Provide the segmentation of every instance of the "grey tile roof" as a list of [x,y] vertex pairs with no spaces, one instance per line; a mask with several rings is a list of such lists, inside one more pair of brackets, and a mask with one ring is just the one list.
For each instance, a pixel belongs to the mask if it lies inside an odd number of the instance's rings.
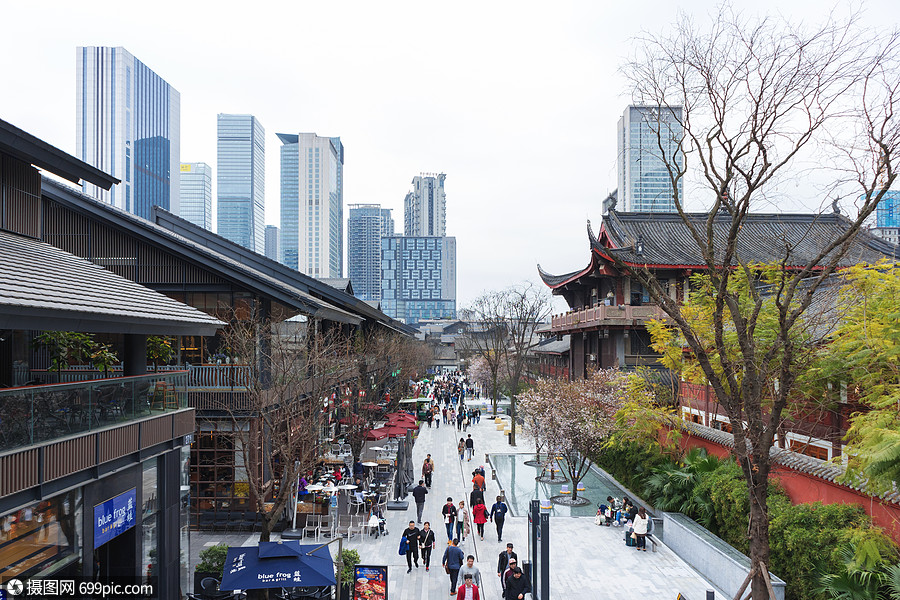
[[560,354],[568,353],[570,349],[570,339],[569,335],[564,335],[561,341],[553,338],[537,345],[533,349],[535,353]]
[[38,240],[0,230],[0,328],[150,334],[213,335],[224,323],[198,310],[115,274],[93,263]]
[[[789,266],[805,265],[817,255],[825,245],[847,229],[850,222],[846,217],[836,213],[813,214],[782,213],[778,214],[750,213],[747,217],[738,235],[737,253],[741,261],[767,263],[784,261]],[[663,265],[705,266],[696,244],[681,216],[676,213],[625,213],[609,210],[603,219],[602,232],[606,233],[617,255],[625,262],[636,264]],[[862,262],[873,263],[885,257],[900,257],[900,249],[864,230],[859,232],[848,251],[840,262],[840,266],[848,266]],[[731,224],[730,216],[724,215],[715,219],[713,226],[716,256],[721,256],[723,243]],[[708,214],[692,213],[687,216],[703,233]],[[611,250],[595,239],[591,239],[591,246],[603,255]],[[639,239],[643,242],[644,252],[639,256],[633,249]]]
[[[832,462],[821,460],[782,448],[772,447],[770,451],[770,457],[775,464],[822,479],[831,483],[849,488],[894,504],[900,504],[900,492],[894,491],[883,494],[875,494],[870,492],[865,481],[857,481],[852,484],[837,482],[846,471],[843,466]],[[734,438],[732,434],[689,421],[682,421],[683,428],[693,435],[707,440],[727,448],[734,448]]]

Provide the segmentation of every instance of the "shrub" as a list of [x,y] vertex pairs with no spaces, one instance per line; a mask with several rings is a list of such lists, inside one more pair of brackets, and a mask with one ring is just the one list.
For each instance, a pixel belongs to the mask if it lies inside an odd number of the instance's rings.
[[223,544],[219,544],[202,550],[199,555],[201,561],[195,568],[196,572],[216,574],[221,581],[229,546]]
[[346,585],[352,582],[354,574],[354,568],[360,562],[361,558],[356,550],[343,550],[341,554],[342,562],[342,570],[340,576],[340,581],[341,585]]
[[619,482],[627,488],[634,491],[643,489],[645,480],[652,470],[669,462],[670,458],[666,456],[655,446],[649,446],[635,442],[613,439],[592,457],[592,461],[608,472]]

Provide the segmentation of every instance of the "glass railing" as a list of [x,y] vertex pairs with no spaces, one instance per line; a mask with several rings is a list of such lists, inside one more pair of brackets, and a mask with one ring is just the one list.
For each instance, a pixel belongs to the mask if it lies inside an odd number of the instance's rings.
[[0,389],[0,452],[57,439],[187,407],[187,386],[188,374],[185,370],[147,375],[56,384]]

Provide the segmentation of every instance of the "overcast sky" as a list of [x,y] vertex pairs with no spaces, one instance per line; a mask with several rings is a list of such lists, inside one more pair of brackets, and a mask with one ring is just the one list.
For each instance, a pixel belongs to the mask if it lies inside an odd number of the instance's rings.
[[[3,5],[4,32],[0,37],[0,117],[69,152],[75,153],[75,48],[79,45],[123,46],[181,92],[181,161],[216,163],[216,113],[249,113],[258,117],[266,131],[266,222],[279,225],[279,144],[275,132],[340,136],[345,146],[344,204],[377,203],[393,210],[398,229],[402,229],[402,202],[412,178],[421,172],[446,172],[447,232],[458,239],[458,306],[485,291],[536,278],[536,262],[552,273],[584,268],[588,259],[585,219],[599,225],[602,199],[616,187],[616,123],[631,96],[618,70],[641,29],[657,32],[674,22],[678,8],[701,19],[714,9],[714,3],[694,1],[470,2],[319,2],[16,2]],[[734,3],[760,11],[784,11],[793,20],[814,19],[824,11],[822,2],[757,0]],[[863,18],[878,27],[898,23],[896,0],[866,1]]]

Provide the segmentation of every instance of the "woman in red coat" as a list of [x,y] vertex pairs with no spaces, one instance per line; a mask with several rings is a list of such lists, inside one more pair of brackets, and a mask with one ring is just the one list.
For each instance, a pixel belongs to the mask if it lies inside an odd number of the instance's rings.
[[474,523],[475,522],[477,530],[481,540],[483,539],[485,523],[488,521],[489,515],[483,501],[480,501],[472,507]]

